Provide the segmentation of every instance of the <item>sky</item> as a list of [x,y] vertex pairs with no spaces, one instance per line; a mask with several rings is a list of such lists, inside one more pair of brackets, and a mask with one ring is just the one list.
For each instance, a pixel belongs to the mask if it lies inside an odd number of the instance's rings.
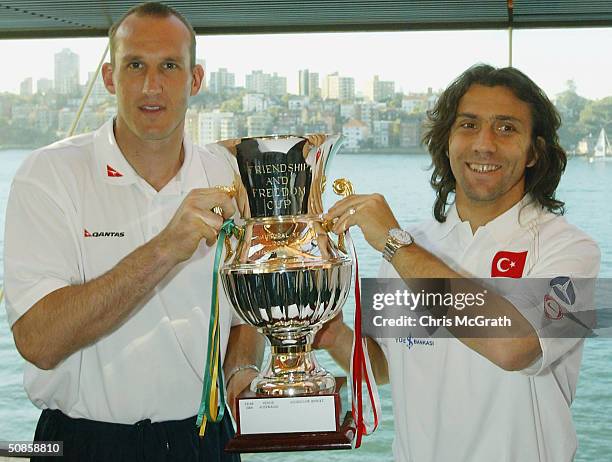
[[[445,88],[450,81],[472,64],[484,62],[497,66],[507,66],[509,35],[506,30],[484,31],[384,32],[199,36],[197,40],[197,58],[206,60],[207,73],[223,67],[236,74],[236,85],[244,86],[244,75],[258,68],[269,73],[275,72],[287,77],[289,93],[297,93],[298,69],[307,69],[319,73],[321,81],[325,75],[337,71],[343,76],[355,77],[356,91],[364,91],[366,83],[376,74],[382,80],[396,81],[396,90],[406,92],[425,92],[430,86],[434,91]],[[513,65],[525,72],[552,97],[567,88],[567,80],[575,80],[578,93],[593,100],[612,95],[612,64],[608,52],[612,47],[612,28],[589,29],[559,29],[515,30],[513,34]],[[0,51],[5,63],[11,63],[0,75],[0,91],[18,93],[20,81],[31,76],[35,83],[38,78],[53,78],[54,54],[64,48],[69,48],[80,55],[82,84],[87,77],[87,72],[95,70],[106,45],[106,39],[0,40]]]

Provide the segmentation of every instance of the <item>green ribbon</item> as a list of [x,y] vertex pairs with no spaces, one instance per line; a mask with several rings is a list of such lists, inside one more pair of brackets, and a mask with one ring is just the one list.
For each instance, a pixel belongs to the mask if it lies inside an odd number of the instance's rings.
[[222,420],[225,410],[225,390],[222,365],[221,361],[218,288],[219,282],[219,271],[225,238],[233,233],[235,228],[234,220],[229,219],[224,222],[219,232],[214,262],[211,303],[211,312],[209,324],[208,341],[206,360],[203,377],[203,390],[196,424],[200,429],[200,435],[203,436],[207,422],[217,423]]

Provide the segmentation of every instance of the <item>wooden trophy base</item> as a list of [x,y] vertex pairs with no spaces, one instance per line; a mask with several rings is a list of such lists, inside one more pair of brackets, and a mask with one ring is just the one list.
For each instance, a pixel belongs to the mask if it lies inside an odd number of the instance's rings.
[[336,388],[333,393],[327,394],[290,397],[275,397],[259,396],[252,392],[245,392],[236,397],[238,412],[237,422],[238,430],[234,438],[227,443],[225,451],[235,453],[329,450],[338,449],[351,449],[355,431],[355,425],[346,398],[346,377],[336,377]]

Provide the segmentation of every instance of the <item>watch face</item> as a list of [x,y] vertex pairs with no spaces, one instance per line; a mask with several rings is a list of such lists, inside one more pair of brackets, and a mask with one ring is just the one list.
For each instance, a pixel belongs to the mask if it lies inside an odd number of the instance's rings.
[[389,236],[392,236],[391,237],[402,245],[412,244],[413,240],[412,236],[408,233],[408,232],[398,228],[394,228],[396,229],[391,229],[389,232]]

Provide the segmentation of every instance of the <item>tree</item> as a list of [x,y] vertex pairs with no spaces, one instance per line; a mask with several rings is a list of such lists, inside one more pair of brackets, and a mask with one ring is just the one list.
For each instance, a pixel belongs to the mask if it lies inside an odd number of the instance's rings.
[[583,126],[587,133],[592,133],[595,137],[603,127],[607,133],[612,133],[612,96],[609,96],[600,100],[592,101],[587,104],[580,115],[579,122]]
[[572,79],[567,82],[567,90],[557,95],[555,101],[555,105],[561,116],[562,124],[559,130],[559,136],[561,145],[568,149],[573,149],[581,138],[588,134],[588,130],[585,134],[585,128],[580,122],[580,115],[590,100],[576,94],[576,85]]

